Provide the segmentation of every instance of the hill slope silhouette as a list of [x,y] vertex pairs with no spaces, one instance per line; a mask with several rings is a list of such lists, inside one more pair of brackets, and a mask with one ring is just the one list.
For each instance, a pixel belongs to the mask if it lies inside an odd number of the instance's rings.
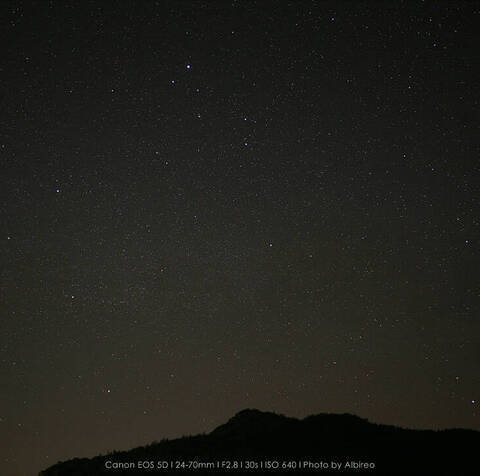
[[[342,473],[419,475],[424,474],[447,475],[479,474],[480,431],[455,429],[437,431],[405,429],[393,426],[374,424],[352,414],[321,414],[307,417],[301,420],[273,413],[247,409],[238,413],[226,423],[214,429],[211,433],[164,441],[126,451],[116,452],[91,458],[77,458],[64,462],[60,462],[41,472],[39,476],[91,476],[103,474],[160,474],[164,475],[187,474],[335,474]],[[332,466],[332,462],[342,463],[341,467],[336,469]],[[234,462],[242,463],[243,468],[235,468]]]

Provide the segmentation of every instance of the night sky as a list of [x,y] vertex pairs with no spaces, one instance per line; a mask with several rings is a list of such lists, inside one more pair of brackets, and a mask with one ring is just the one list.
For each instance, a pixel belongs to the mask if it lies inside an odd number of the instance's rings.
[[122,1],[16,1],[1,3],[0,221],[0,466],[2,476],[32,474],[60,460],[126,449],[168,437],[209,431],[247,406],[298,417],[324,412],[355,413],[372,421],[416,428],[480,427],[479,210],[479,133],[478,58],[479,2],[371,2],[126,0]]

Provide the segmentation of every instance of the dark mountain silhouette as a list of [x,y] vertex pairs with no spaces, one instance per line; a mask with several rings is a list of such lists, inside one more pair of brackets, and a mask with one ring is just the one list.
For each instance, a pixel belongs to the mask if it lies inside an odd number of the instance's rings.
[[[202,474],[336,474],[340,473],[389,475],[393,474],[412,475],[430,474],[456,476],[465,474],[479,474],[480,431],[455,429],[437,431],[405,429],[393,426],[374,424],[352,414],[321,414],[307,417],[301,420],[258,410],[247,409],[238,413],[226,423],[207,434],[162,441],[128,451],[116,452],[91,458],[75,459],[59,463],[41,472],[40,476],[91,476],[103,474],[160,474],[164,475],[187,474],[195,475]],[[332,462],[341,463],[339,470],[333,467]]]

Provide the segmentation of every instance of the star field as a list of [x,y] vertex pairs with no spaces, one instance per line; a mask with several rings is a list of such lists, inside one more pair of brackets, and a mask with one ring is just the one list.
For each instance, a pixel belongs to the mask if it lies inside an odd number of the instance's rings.
[[0,145],[1,183],[0,470],[5,475],[32,474],[60,460],[130,448],[160,439],[208,431],[248,406],[299,417],[322,412],[350,412],[377,422],[415,428],[480,427],[478,240],[479,236],[478,91],[475,70],[479,2],[398,2],[394,5],[371,2],[252,1],[200,2],[166,0],[138,2],[11,1],[3,4],[0,30],[6,47],[0,71],[3,85]]

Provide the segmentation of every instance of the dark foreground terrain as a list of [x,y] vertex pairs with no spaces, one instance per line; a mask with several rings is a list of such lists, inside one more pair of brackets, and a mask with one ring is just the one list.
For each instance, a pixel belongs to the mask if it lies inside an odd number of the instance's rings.
[[415,475],[426,474],[445,475],[480,474],[480,431],[456,429],[438,431],[404,429],[392,426],[374,424],[351,414],[320,414],[300,420],[257,410],[244,410],[208,434],[163,441],[128,451],[116,452],[91,458],[78,458],[57,464],[41,472],[41,476],[67,475],[90,476],[102,474],[151,474],[164,475],[187,474],[273,474],[392,474]]

